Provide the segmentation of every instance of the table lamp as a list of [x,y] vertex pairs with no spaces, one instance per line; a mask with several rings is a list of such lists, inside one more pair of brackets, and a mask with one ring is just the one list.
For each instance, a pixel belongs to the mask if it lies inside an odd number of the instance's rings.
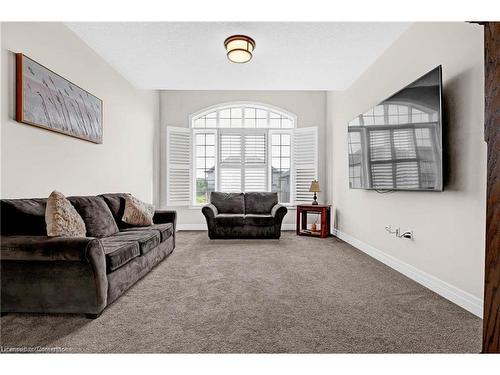
[[319,182],[317,180],[313,180],[310,187],[309,192],[314,192],[314,199],[312,203],[312,205],[318,205],[317,199],[317,195],[316,193],[321,191],[320,188]]

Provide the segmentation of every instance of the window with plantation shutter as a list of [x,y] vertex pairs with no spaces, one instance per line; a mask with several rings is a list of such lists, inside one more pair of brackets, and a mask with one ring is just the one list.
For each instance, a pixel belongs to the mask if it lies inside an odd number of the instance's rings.
[[167,127],[167,204],[171,206],[185,206],[190,204],[191,198],[191,129],[172,127]]
[[242,130],[239,132],[232,129],[225,132],[221,128],[219,138],[219,147],[220,151],[219,168],[219,190],[225,192],[267,191],[267,150],[266,146],[267,142],[267,133],[251,130]]
[[297,128],[294,132],[294,171],[295,193],[295,203],[311,202],[311,194],[309,191],[310,185],[312,180],[317,179],[318,142],[317,133],[317,127],[309,127],[307,128]]
[[[312,180],[317,178],[318,148],[317,127],[296,128],[296,116],[278,108],[255,103],[234,102],[208,108],[190,116],[191,129],[167,127],[167,203],[172,206],[204,205],[209,202],[210,193],[214,191],[231,192],[243,192],[268,191],[277,192],[279,202],[290,205],[303,202],[310,202],[311,196],[308,190]],[[426,134],[422,133],[419,142],[426,142]],[[400,165],[406,170],[409,165]]]

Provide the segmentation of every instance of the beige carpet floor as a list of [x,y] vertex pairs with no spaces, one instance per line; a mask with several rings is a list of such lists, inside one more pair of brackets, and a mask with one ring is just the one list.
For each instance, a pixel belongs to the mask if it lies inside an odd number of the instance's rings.
[[208,240],[206,232],[179,232],[177,250],[93,321],[77,315],[10,314],[1,318],[1,344],[4,350],[14,347],[62,348],[66,352],[119,353],[219,353],[223,352],[254,353],[304,353],[479,352],[481,343],[481,320],[445,299],[396,272],[336,238],[320,239],[296,236],[293,232],[284,232],[281,240]]

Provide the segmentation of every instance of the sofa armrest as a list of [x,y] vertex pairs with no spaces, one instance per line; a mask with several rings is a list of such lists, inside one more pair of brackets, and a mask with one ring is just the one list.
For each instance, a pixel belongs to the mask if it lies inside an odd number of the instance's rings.
[[49,312],[76,312],[98,314],[105,308],[107,301],[108,280],[106,273],[106,263],[104,250],[100,239],[88,237],[9,236],[1,236],[0,256],[2,288],[2,311]]
[[208,204],[204,206],[203,205],[202,212],[207,219],[211,219],[215,218],[216,215],[218,215],[218,210],[215,205],[212,204]]
[[173,225],[173,230],[175,234],[177,217],[177,212],[173,210],[156,210],[153,217],[153,222],[158,224],[163,223],[172,223]]
[[89,237],[63,237],[31,236],[16,235],[14,236],[1,236],[1,260],[26,261],[87,261],[91,256],[99,257],[100,253],[104,254],[101,242],[98,239]]
[[271,211],[271,215],[276,218],[280,218],[283,219],[283,218],[286,214],[288,211],[288,209],[284,206],[280,204],[276,204],[272,209]]

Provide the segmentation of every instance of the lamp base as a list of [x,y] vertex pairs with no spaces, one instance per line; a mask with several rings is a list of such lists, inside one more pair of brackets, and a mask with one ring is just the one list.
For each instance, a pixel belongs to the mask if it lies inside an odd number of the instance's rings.
[[312,205],[318,205],[317,198],[317,196],[315,192],[314,195],[313,199],[314,199],[312,203]]

